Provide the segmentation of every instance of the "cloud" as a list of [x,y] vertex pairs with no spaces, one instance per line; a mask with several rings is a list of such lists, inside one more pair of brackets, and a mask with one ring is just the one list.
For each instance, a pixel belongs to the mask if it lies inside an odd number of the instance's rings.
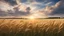
[[35,0],[38,2],[45,2],[43,3],[53,2],[55,3],[61,0]]
[[27,0],[19,0],[23,3],[27,2]]
[[59,14],[60,15],[64,14],[64,1],[61,1],[56,4],[57,8],[54,9],[54,11],[52,11],[53,16],[55,14]]
[[14,10],[11,8],[13,7],[8,4],[9,3],[1,2],[0,0],[0,9],[4,11],[10,10]]
[[26,16],[30,14],[30,11],[28,7],[27,6],[26,11],[19,11],[19,8],[17,7],[14,8],[14,13],[12,13],[16,16]]
[[5,12],[0,9],[0,16],[6,16],[6,12]]
[[62,0],[58,2],[54,5],[50,6],[45,6],[47,7],[39,11],[49,16],[58,16],[62,17],[64,14],[64,1]]
[[16,2],[16,0],[0,0],[0,1],[8,3],[13,6],[14,5],[18,4]]
[[[0,14],[1,12],[0,16],[3,16],[1,17],[6,16],[23,16],[28,14],[30,13],[25,11],[27,11],[26,8],[28,8],[24,5],[23,4],[21,5],[17,4],[19,5],[16,5],[15,4],[15,3],[10,2],[14,0],[9,1],[11,0],[0,0]],[[13,4],[16,6],[12,6]],[[15,9],[14,10],[14,8],[15,8]],[[18,10],[15,10],[16,9]]]
[[[36,17],[38,16],[34,15],[35,14],[39,15],[39,17],[48,16],[63,16],[64,12],[64,1],[63,0],[59,1],[60,0],[28,0],[30,1],[24,0],[0,0],[0,13],[4,13],[2,14],[0,14],[0,16],[18,16],[16,17],[21,16],[29,16],[27,15],[31,16],[29,15],[33,16],[32,15]],[[31,3],[28,3],[29,2]],[[26,11],[26,9],[27,9],[27,10]]]
[[20,16],[28,16],[30,13],[30,11],[28,7],[27,6],[26,11],[19,11],[19,6],[17,6],[13,8],[13,12],[12,10],[2,11],[4,10],[0,9],[0,17],[6,17],[4,16],[8,17],[6,16],[13,16],[11,17],[15,16],[17,17]]

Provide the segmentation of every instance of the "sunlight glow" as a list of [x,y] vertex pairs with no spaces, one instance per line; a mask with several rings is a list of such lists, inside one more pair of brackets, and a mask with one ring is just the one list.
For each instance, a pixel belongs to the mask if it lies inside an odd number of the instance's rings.
[[38,13],[35,13],[27,17],[27,18],[32,20],[35,19],[33,20],[41,18],[46,18],[48,17],[43,14],[44,15],[42,15]]
[[29,19],[35,19],[35,17],[34,16],[30,16]]

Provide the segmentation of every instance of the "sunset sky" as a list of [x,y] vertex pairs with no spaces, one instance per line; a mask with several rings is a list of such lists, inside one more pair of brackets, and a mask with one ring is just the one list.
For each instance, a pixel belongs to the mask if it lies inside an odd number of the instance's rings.
[[15,17],[13,18],[22,17],[27,17],[31,16],[39,18],[50,17],[64,17],[64,0],[0,0],[0,17],[7,17],[11,18]]

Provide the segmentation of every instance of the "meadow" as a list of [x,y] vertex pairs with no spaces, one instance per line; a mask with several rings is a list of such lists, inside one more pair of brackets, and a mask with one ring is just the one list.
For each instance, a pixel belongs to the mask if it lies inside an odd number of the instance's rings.
[[25,19],[0,19],[0,36],[64,36],[64,19],[37,19],[33,20]]

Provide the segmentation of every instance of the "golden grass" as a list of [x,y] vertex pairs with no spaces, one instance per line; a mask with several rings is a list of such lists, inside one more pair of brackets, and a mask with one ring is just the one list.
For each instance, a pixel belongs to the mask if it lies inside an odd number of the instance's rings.
[[64,19],[38,19],[34,20],[22,19],[0,19],[0,36],[64,36]]

